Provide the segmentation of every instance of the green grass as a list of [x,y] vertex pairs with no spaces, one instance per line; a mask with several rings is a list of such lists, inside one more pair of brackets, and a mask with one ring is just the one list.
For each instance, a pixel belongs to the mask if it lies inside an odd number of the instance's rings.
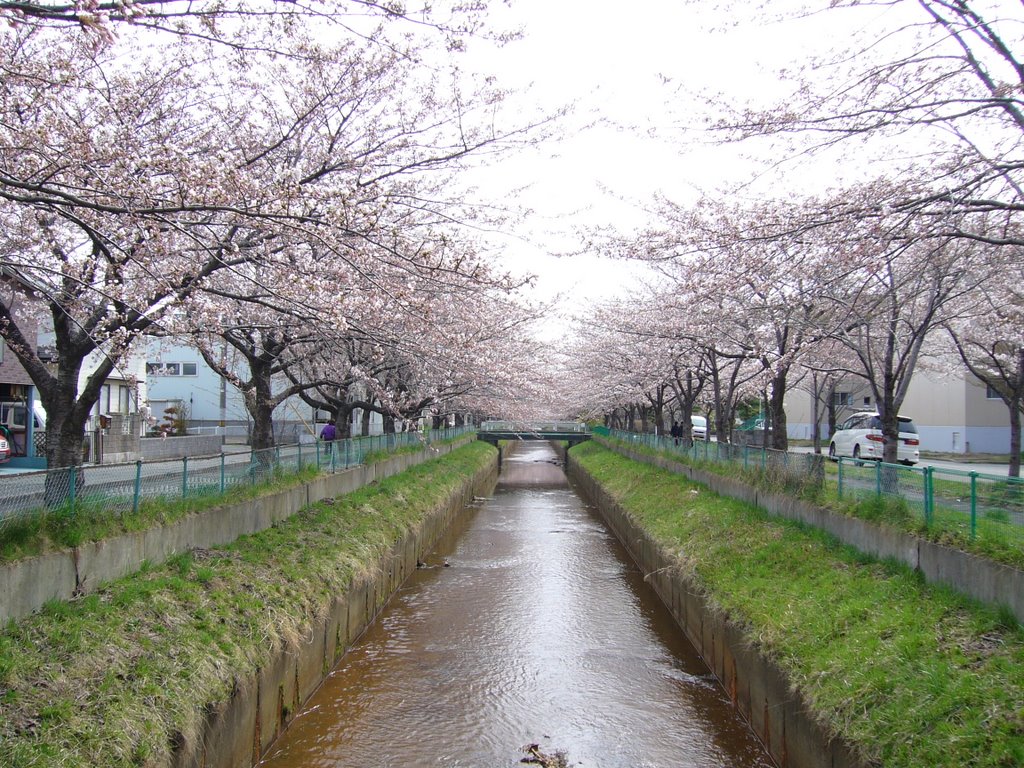
[[201,733],[205,709],[229,698],[234,682],[267,662],[273,649],[301,637],[314,618],[325,614],[334,596],[343,593],[357,575],[364,574],[404,534],[466,479],[493,459],[493,448],[475,441],[448,454],[356,492],[317,504],[266,530],[215,550],[182,554],[158,566],[151,565],[88,596],[68,602],[51,602],[38,614],[10,624],[0,633],[0,765],[11,768],[48,765],[118,767],[165,763],[175,741],[194,742]]
[[[962,501],[969,490],[968,484],[936,477],[934,481],[935,508],[930,523],[925,518],[922,501],[910,502],[887,496],[880,500],[873,493],[855,495],[848,491],[842,498],[837,493],[838,464],[825,460],[823,482],[818,484],[807,478],[802,479],[774,470],[763,470],[752,464],[748,469],[737,463],[713,460],[694,460],[674,452],[612,438],[600,438],[608,444],[626,449],[640,455],[657,456],[726,477],[738,477],[764,490],[792,495],[844,514],[888,525],[937,543],[955,547],[1012,567],[1024,568],[1024,499],[1020,500],[1007,489],[1008,483],[978,484],[980,502],[975,532],[970,529],[969,503]],[[901,480],[916,491],[923,482],[917,473],[911,482]],[[874,474],[874,463],[854,471],[866,476]],[[1024,485],[1019,492],[1024,496]]]
[[125,503],[119,498],[115,504],[102,497],[84,497],[72,507],[67,505],[53,509],[28,513],[13,520],[6,520],[0,528],[0,562],[7,562],[38,554],[52,548],[74,547],[86,541],[97,541],[127,532],[138,531],[180,520],[190,514],[275,492],[307,482],[317,474],[315,466],[308,465],[299,470],[284,470],[269,474],[266,481],[255,485],[245,484],[233,485],[224,492],[196,489],[184,497],[143,499],[137,512],[116,512],[117,507]]
[[760,511],[687,482],[684,478],[622,457],[591,441],[573,449],[571,456],[606,488],[652,536],[677,554],[680,569],[689,574],[716,609],[744,628],[749,642],[782,666],[824,727],[854,744],[866,758],[889,768],[925,768],[970,766],[1000,768],[1024,765],[1024,633],[1007,611],[984,608],[947,590],[928,586],[911,570],[892,564],[875,562],[813,529],[765,517]]
[[[68,506],[34,511],[0,522],[0,564],[33,556],[54,548],[74,547],[88,541],[97,541],[114,536],[170,523],[194,513],[272,493],[308,482],[317,472],[315,465],[306,463],[301,469],[275,467],[256,483],[240,482],[235,477],[222,494],[218,483],[199,487],[190,487],[185,497],[144,498],[135,512],[122,509],[131,502],[119,497],[113,500],[102,494],[84,494],[72,508]],[[376,463],[395,455],[420,451],[424,447],[418,444],[391,450],[372,450],[364,456],[363,463]],[[452,444],[463,436],[456,436],[434,444]]]

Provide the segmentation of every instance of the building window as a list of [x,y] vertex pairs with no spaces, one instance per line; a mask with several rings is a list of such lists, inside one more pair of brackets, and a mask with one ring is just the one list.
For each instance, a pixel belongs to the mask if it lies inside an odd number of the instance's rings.
[[126,414],[130,413],[132,394],[132,390],[130,387],[123,385],[118,385],[118,402],[117,413]]
[[866,396],[863,398],[863,402],[864,406],[870,406],[871,404],[871,398],[870,396]]
[[852,393],[848,392],[836,391],[833,393],[834,403],[835,407],[852,406]]
[[986,398],[992,400],[1003,400],[996,388],[990,384],[986,384]]
[[147,375],[156,376],[197,376],[197,363],[191,362],[147,362],[146,367]]

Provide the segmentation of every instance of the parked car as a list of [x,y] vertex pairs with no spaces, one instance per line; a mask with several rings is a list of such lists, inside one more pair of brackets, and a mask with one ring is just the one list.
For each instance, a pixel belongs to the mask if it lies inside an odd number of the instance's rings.
[[[878,412],[863,411],[853,414],[840,425],[830,439],[828,452],[830,459],[835,460],[841,457],[860,459],[882,460],[884,449],[881,421]],[[920,460],[920,445],[918,431],[912,420],[908,417],[898,416],[899,428],[899,442],[897,448],[897,460],[904,464],[913,465]]]
[[708,429],[706,417],[695,415],[691,416],[691,432],[693,441],[701,440],[706,441],[708,438]]
[[4,463],[8,462],[12,454],[12,443],[5,437],[0,435],[0,463]]

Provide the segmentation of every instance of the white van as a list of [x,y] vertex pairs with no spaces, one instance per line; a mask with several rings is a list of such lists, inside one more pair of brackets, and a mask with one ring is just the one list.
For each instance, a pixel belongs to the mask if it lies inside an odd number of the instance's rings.
[[[18,431],[25,431],[27,427],[27,407],[24,402],[16,401],[0,401],[0,424],[6,427],[13,432]],[[46,413],[40,402],[34,401],[33,416],[33,430],[46,430]]]
[[706,441],[708,438],[708,433],[707,420],[705,416],[691,415],[692,435],[693,441],[701,440]]

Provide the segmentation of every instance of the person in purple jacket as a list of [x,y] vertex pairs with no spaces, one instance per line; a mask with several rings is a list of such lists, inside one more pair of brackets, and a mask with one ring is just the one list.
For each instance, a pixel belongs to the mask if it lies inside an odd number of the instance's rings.
[[328,455],[332,454],[333,443],[337,437],[337,431],[335,419],[330,419],[323,428],[320,434],[320,439],[325,442],[325,454]]

